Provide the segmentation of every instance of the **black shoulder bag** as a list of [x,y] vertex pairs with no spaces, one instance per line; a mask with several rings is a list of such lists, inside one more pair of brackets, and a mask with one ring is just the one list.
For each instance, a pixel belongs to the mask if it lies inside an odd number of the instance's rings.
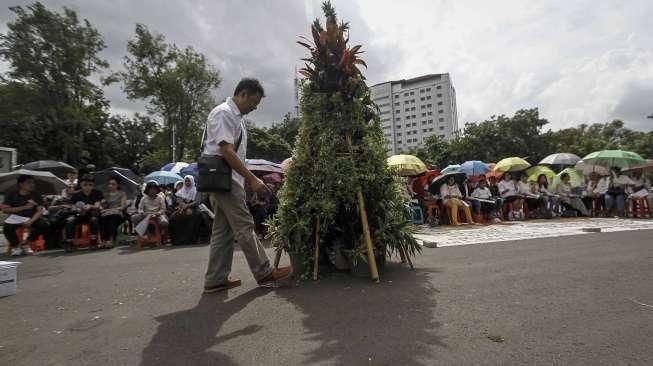
[[[227,162],[222,156],[214,155],[204,155],[203,153],[208,131],[208,123],[205,129],[201,147],[201,155],[197,162],[199,175],[198,174],[197,190],[201,192],[227,192],[231,191],[232,179],[232,169]],[[235,146],[235,151],[237,152],[242,140],[242,125],[240,134]]]

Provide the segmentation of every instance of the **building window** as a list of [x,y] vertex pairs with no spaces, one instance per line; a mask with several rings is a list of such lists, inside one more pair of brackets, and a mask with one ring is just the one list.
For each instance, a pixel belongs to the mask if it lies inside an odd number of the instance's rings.
[[394,105],[396,106],[400,106],[400,102],[395,102]]
[[396,125],[396,127],[395,125],[396,129],[400,129],[401,127],[401,125]]
[[439,103],[438,101],[438,105],[443,105],[443,103],[441,100]]
[[445,135],[443,134],[438,136],[443,139],[445,138]]
[[397,117],[398,118],[395,118],[396,123],[397,122],[401,121],[401,118]]
[[441,85],[437,85],[436,88],[437,89],[442,89],[442,86]]
[[425,98],[428,100],[430,100],[432,98],[431,95],[429,95]]
[[440,130],[444,130],[446,128],[444,126],[440,126],[439,128]]
[[433,120],[429,120],[428,122],[429,124],[433,124]]
[[432,107],[432,104],[427,104],[427,107],[430,108]]
[[406,127],[410,127],[410,123],[409,123],[404,126]]
[[396,133],[396,136],[401,136],[402,134],[403,133],[400,132]]
[[395,110],[396,115],[397,114],[400,114],[401,111],[398,109],[399,110]]
[[410,103],[407,99],[404,103],[405,104],[409,104]]
[[434,129],[433,128],[429,128],[429,131],[433,131]]
[[442,118],[439,118],[439,122],[444,122],[444,118],[440,117]]
[[413,127],[417,126],[417,124],[418,123],[414,122],[412,124]]
[[414,98],[413,100],[412,98],[411,103],[414,104],[415,102]]
[[432,113],[430,110],[428,113],[429,116],[433,114]]
[[438,110],[438,113],[444,113],[444,111],[445,110],[442,109]]
[[411,110],[412,111],[416,110],[416,107],[412,107]]
[[423,131],[421,132],[426,132],[429,130],[425,128],[421,130]]
[[443,96],[441,95],[443,94],[439,93],[438,92],[437,97],[441,98]]
[[410,95],[414,95],[414,92],[412,91],[411,90]]
[[413,120],[415,117],[416,119],[416,115],[412,115]]
[[407,112],[411,109],[407,108],[403,111]]
[[426,113],[421,113],[423,114],[420,116],[425,117],[428,115]]
[[420,93],[424,93],[424,89],[420,89]]
[[405,98],[407,96],[409,96],[409,94],[410,93],[406,92],[404,94]]
[[425,100],[425,97],[421,97],[420,100],[423,101]]
[[401,144],[402,142],[403,141],[399,140],[398,139],[397,144]]
[[428,92],[431,91],[431,90],[430,86],[429,88],[426,88],[427,93]]

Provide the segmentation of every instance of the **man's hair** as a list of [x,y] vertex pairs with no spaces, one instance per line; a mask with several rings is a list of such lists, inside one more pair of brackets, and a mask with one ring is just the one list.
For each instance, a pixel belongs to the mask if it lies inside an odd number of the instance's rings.
[[261,84],[257,79],[251,78],[243,78],[237,85],[234,91],[234,97],[244,91],[248,95],[258,94],[262,97],[266,97],[265,96],[264,90]]
[[89,174],[84,174],[79,180],[80,183],[84,182],[88,182],[95,183],[95,180],[93,176]]
[[29,175],[21,175],[17,178],[17,182],[19,185],[31,179],[32,181],[35,178]]

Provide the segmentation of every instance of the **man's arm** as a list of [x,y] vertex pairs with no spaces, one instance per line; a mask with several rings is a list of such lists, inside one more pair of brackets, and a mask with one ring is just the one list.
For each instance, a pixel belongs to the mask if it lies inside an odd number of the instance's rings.
[[253,192],[262,193],[270,191],[267,186],[257,177],[249,171],[239,158],[234,148],[233,144],[227,143],[223,141],[219,145],[223,157],[230,167],[243,177],[247,183],[252,188]]

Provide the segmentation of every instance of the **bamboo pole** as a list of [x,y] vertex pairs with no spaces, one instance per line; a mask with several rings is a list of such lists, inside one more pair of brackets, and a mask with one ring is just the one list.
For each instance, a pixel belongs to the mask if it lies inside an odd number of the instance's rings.
[[283,251],[281,248],[277,248],[276,250],[274,262],[274,266],[273,268],[277,269],[279,265],[281,257]]
[[319,245],[320,241],[319,238],[320,222],[321,221],[317,220],[315,232],[315,241],[314,258],[313,279],[315,281],[316,281],[318,277],[319,263]]
[[405,257],[412,271],[414,268],[410,255],[407,250],[404,244],[400,244],[399,249],[400,249],[400,253],[403,253],[403,257]]
[[369,263],[371,279],[375,282],[379,283],[379,275],[375,258],[374,254],[373,245],[371,238],[365,205],[365,204],[361,189],[359,188],[357,192],[357,197],[358,197],[360,213],[364,236],[364,238],[367,250],[368,263]]

